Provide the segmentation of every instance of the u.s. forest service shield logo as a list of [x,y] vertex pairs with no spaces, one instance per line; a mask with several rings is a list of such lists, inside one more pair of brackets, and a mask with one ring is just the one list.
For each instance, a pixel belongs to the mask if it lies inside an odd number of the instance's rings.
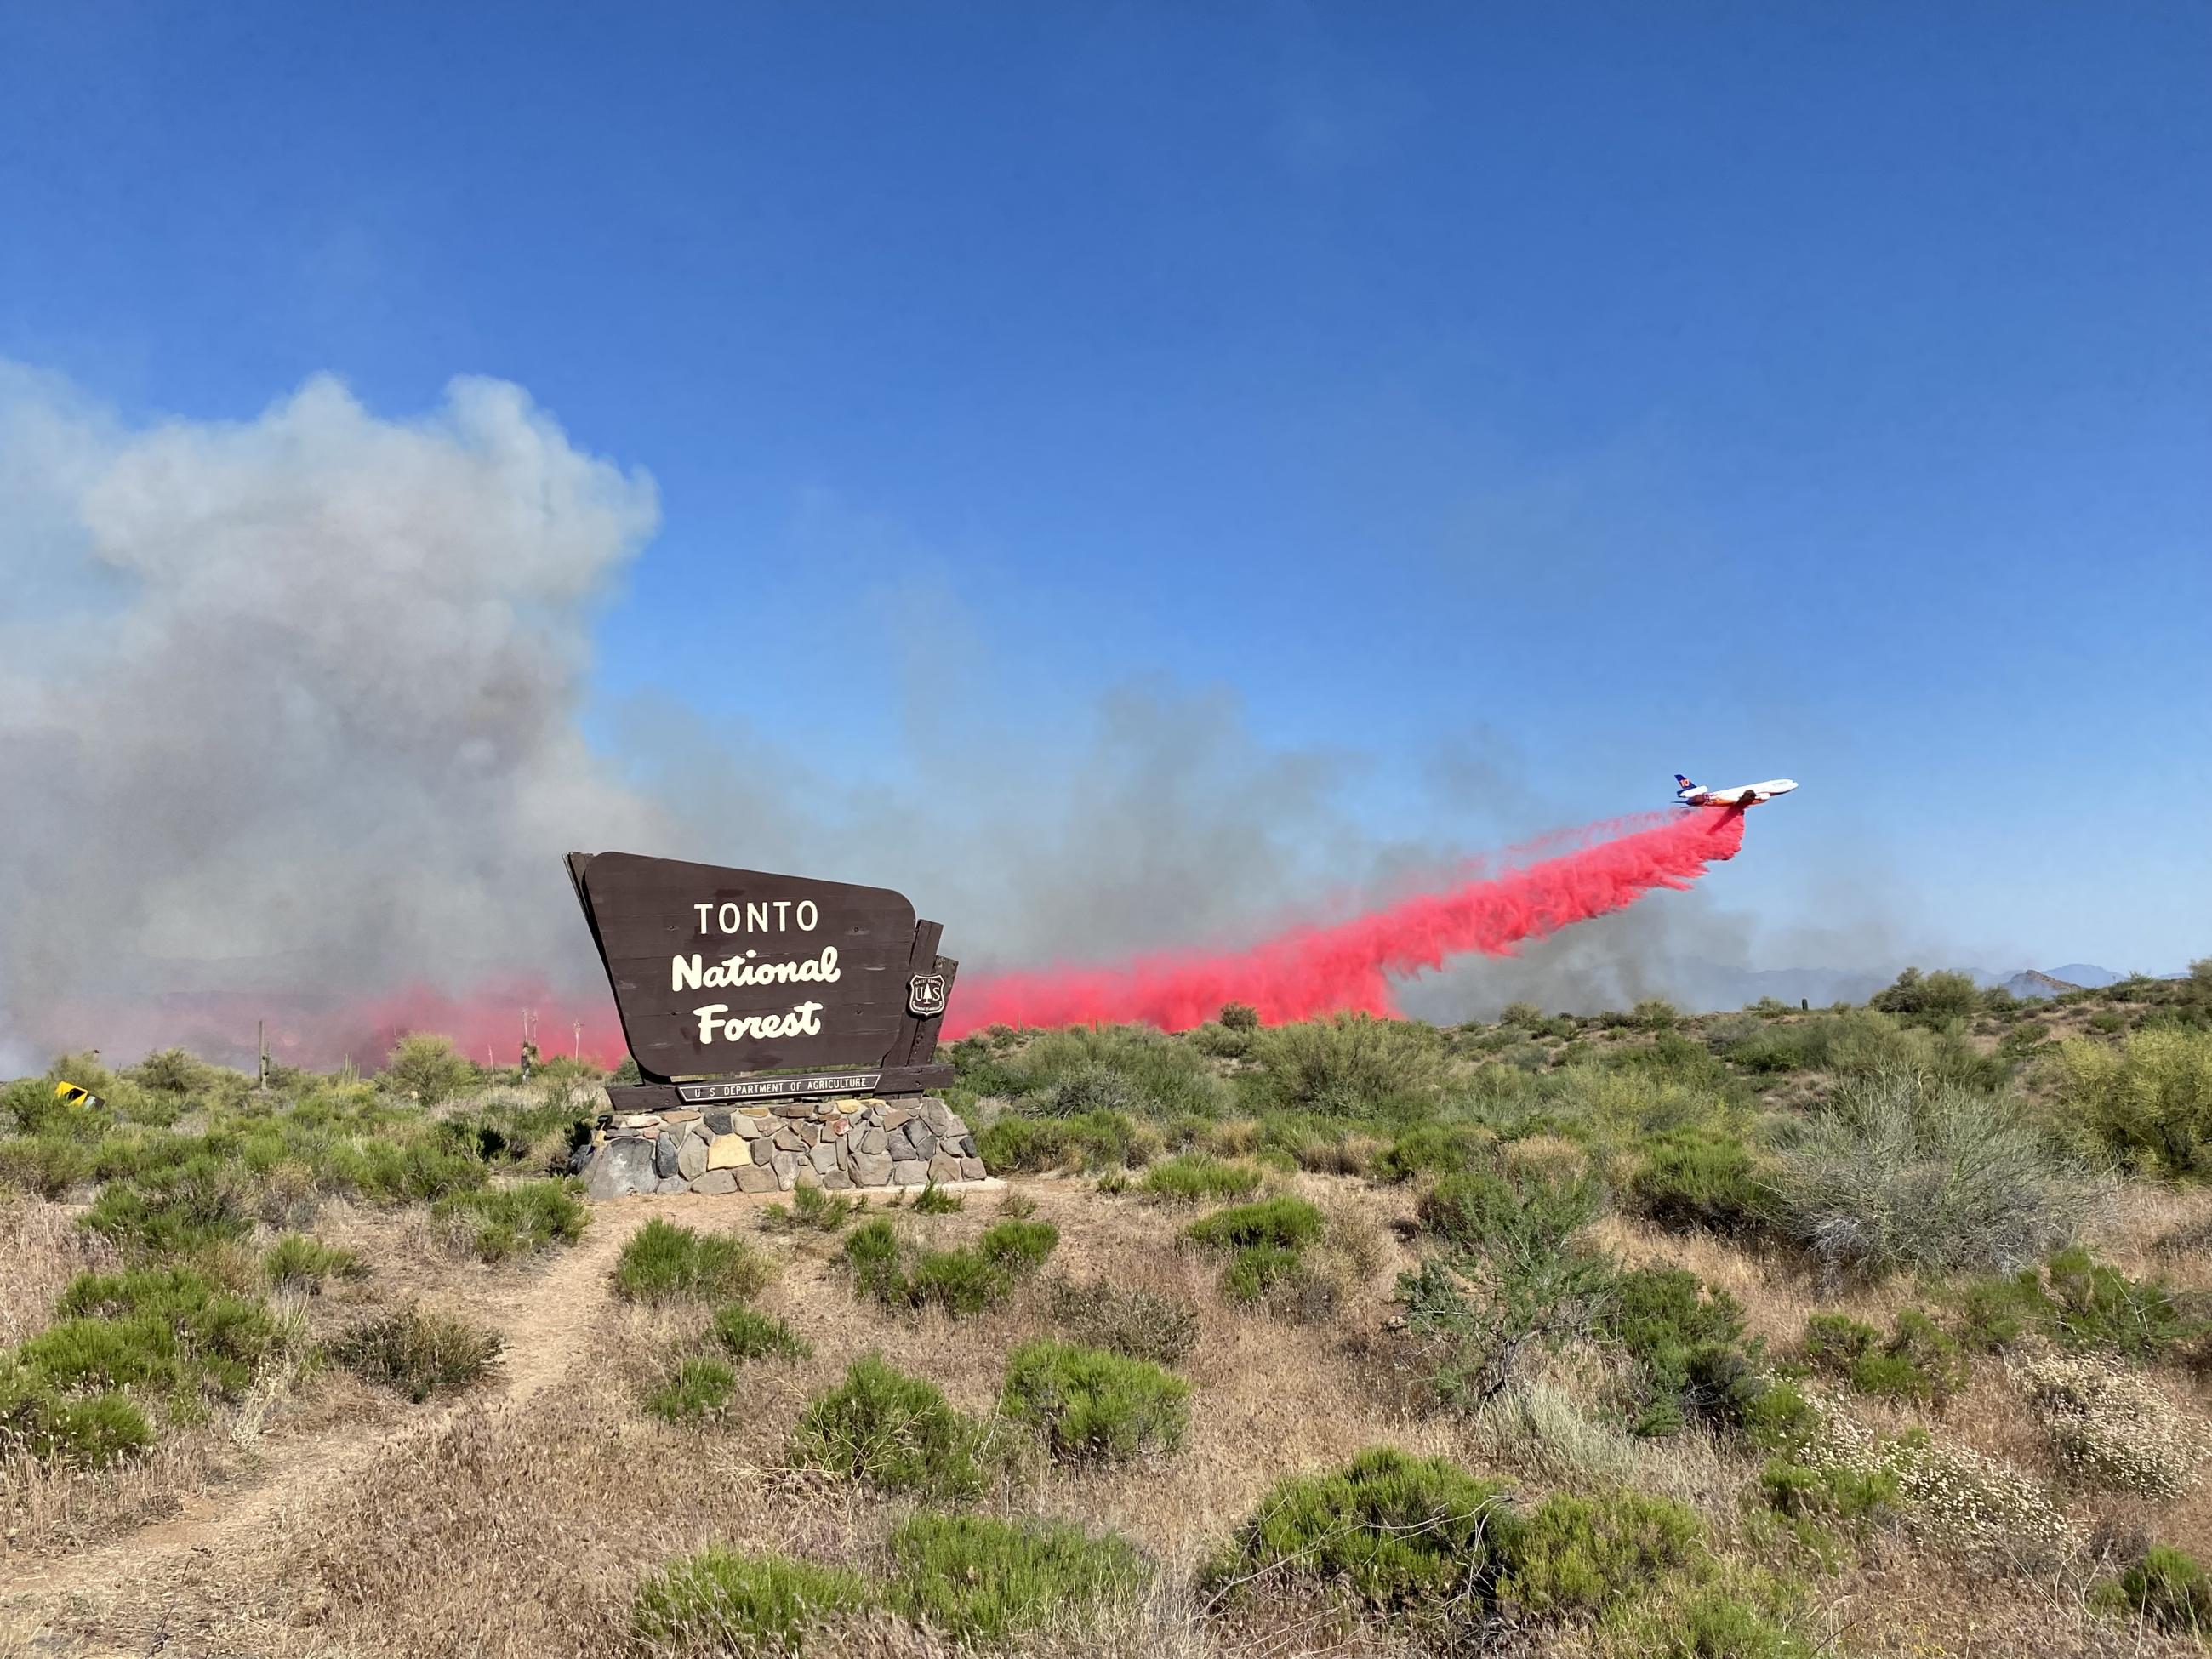
[[946,1007],[946,980],[943,974],[914,975],[910,979],[908,1004],[910,1012],[917,1018],[928,1018],[942,1014]]

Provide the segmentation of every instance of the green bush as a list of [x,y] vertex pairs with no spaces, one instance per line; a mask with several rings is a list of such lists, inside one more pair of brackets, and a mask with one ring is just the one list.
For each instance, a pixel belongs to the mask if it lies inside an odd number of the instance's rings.
[[2158,1027],[2136,1032],[2116,1045],[2076,1038],[2059,1045],[2056,1065],[2060,1120],[2077,1125],[2112,1155],[2136,1170],[2174,1176],[2212,1174],[2212,1030]]
[[[807,1229],[825,1231],[842,1231],[859,1207],[854,1200],[819,1188],[799,1188],[792,1193],[789,1206],[779,1203],[765,1206],[761,1218],[763,1227],[789,1231]],[[922,1207],[919,1199],[915,1207]]]
[[1597,1500],[1559,1494],[1547,1498],[1512,1532],[1510,1567],[1498,1583],[1498,1596],[1533,1618],[1589,1617],[1599,1613],[1625,1590],[1698,1563],[1704,1553],[1703,1528],[1694,1513],[1674,1500],[1626,1491]]
[[94,1171],[94,1150],[78,1137],[65,1131],[51,1131],[0,1140],[0,1186],[58,1201],[93,1177]]
[[975,1251],[987,1261],[1012,1274],[1022,1275],[1036,1271],[1055,1249],[1059,1239],[1058,1228],[1049,1222],[1012,1218],[998,1221],[985,1230],[976,1241]]
[[84,1469],[103,1468],[154,1443],[155,1433],[142,1410],[119,1393],[104,1392],[80,1397],[67,1397],[47,1376],[0,1353],[0,1451],[19,1450],[40,1461]]
[[1711,1130],[1683,1129],[1655,1139],[1629,1182],[1630,1200],[1638,1212],[1662,1226],[1679,1230],[1701,1228],[1726,1236],[1743,1236],[1761,1229],[1770,1221],[1771,1199],[1750,1150],[1735,1136]]
[[1204,1153],[1185,1153],[1151,1166],[1138,1189],[1146,1196],[1165,1203],[1195,1204],[1249,1199],[1261,1187],[1261,1171],[1249,1164],[1226,1162]]
[[869,1609],[878,1599],[872,1587],[856,1573],[772,1554],[749,1554],[715,1546],[691,1557],[671,1563],[641,1583],[633,1602],[632,1627],[641,1639],[687,1653],[796,1651],[811,1625]]
[[2094,1206],[2094,1189],[2080,1171],[2057,1153],[2016,1102],[1942,1082],[1917,1071],[1893,1071],[1845,1083],[1780,1162],[1777,1182],[1782,1222],[1798,1241],[1832,1267],[1952,1272],[2008,1272],[2039,1258],[2069,1237]]
[[1126,1461],[1144,1454],[1173,1451],[1181,1445],[1188,1425],[1189,1385],[1150,1361],[1048,1339],[1019,1346],[1009,1356],[1001,1406],[1008,1418],[1039,1429],[1054,1457],[1066,1460]]
[[1304,1259],[1298,1251],[1274,1244],[1254,1244],[1233,1251],[1221,1276],[1223,1291],[1231,1300],[1247,1306],[1265,1303],[1279,1289],[1297,1285],[1304,1278]]
[[1374,1174],[1380,1179],[1401,1182],[1425,1173],[1446,1174],[1467,1169],[1479,1159],[1486,1158],[1496,1144],[1497,1135],[1486,1127],[1471,1124],[1429,1122],[1417,1124],[1401,1132],[1375,1161]]
[[458,1053],[450,1039],[437,1033],[418,1032],[400,1036],[387,1057],[381,1081],[394,1093],[412,1097],[427,1109],[470,1088],[477,1079],[477,1067]]
[[894,1307],[939,1306],[954,1314],[975,1314],[1004,1298],[1019,1279],[1034,1272],[1056,1245],[1059,1233],[1052,1224],[1011,1218],[994,1224],[969,1248],[908,1253],[888,1218],[877,1218],[854,1230],[847,1237],[843,1255],[854,1276],[855,1293]]
[[1278,1483],[1237,1530],[1207,1575],[1214,1584],[1277,1589],[1288,1583],[1343,1589],[1378,1610],[1417,1615],[1460,1605],[1476,1612],[1489,1602],[1501,1561],[1509,1559],[1516,1523],[1499,1486],[1480,1480],[1445,1459],[1414,1457],[1392,1448],[1377,1446],[1335,1473],[1290,1477]]
[[2052,1331],[2068,1347],[2103,1349],[2144,1362],[2162,1358],[2177,1346],[2203,1334],[2207,1321],[2161,1282],[2132,1280],[2114,1267],[2095,1261],[2086,1249],[2075,1245],[2054,1255],[2045,1267]]
[[1275,1027],[1261,1034],[1252,1051],[1262,1068],[1259,1082],[1266,1100],[1280,1106],[1363,1119],[1380,1115],[1407,1098],[1431,1097],[1442,1079],[1444,1057],[1442,1042],[1433,1028],[1417,1023],[1355,1014]]
[[449,1194],[434,1205],[434,1213],[442,1218],[465,1217],[472,1225],[471,1243],[477,1257],[490,1264],[578,1242],[589,1221],[589,1210],[564,1179],[545,1178]]
[[1899,1016],[1908,1023],[1939,1028],[1950,1021],[1968,1018],[1981,1010],[1983,994],[1968,975],[1942,970],[1923,975],[1917,968],[1906,968],[1893,985],[1869,1000],[1869,1008]]
[[1049,1285],[1045,1303],[1049,1318],[1066,1334],[1085,1345],[1164,1365],[1181,1364],[1194,1348],[1200,1330],[1199,1310],[1186,1302],[1135,1286],[1120,1286],[1103,1279],[1078,1285],[1062,1279]]
[[146,1258],[177,1258],[246,1237],[253,1223],[246,1175],[209,1154],[198,1154],[180,1164],[144,1170],[134,1182],[105,1186],[79,1224],[135,1255]]
[[1124,1169],[1139,1161],[1143,1139],[1135,1122],[1126,1113],[1095,1110],[1076,1117],[1049,1121],[1011,1115],[995,1120],[977,1137],[981,1157],[991,1170],[1004,1171],[1048,1172],[1069,1167],[1095,1171]]
[[657,1305],[682,1302],[718,1302],[750,1297],[766,1285],[772,1274],[768,1262],[744,1240],[727,1235],[702,1235],[655,1218],[626,1241],[614,1273],[615,1290],[625,1299]]
[[462,1391],[485,1377],[506,1345],[501,1335],[463,1319],[410,1305],[398,1311],[372,1316],[356,1323],[330,1346],[330,1356],[337,1364],[371,1382],[404,1395],[416,1403]]
[[2100,1595],[2100,1602],[2112,1610],[2130,1612],[2164,1631],[2201,1638],[2212,1633],[2212,1577],[2193,1556],[2178,1548],[2155,1545]]
[[1030,1632],[1067,1632],[1095,1621],[1115,1606],[1133,1601],[1149,1575],[1143,1559],[1127,1542],[1112,1534],[1093,1539],[1073,1525],[1042,1521],[1023,1522],[925,1512],[911,1516],[894,1530],[888,1543],[897,1583],[893,1598],[908,1616],[963,1643],[1004,1644]]
[[1757,1344],[1745,1344],[1742,1307],[1723,1291],[1705,1285],[1693,1273],[1680,1268],[1647,1267],[1619,1273],[1600,1320],[1601,1330],[1638,1363],[1646,1405],[1637,1425],[1639,1433],[1669,1433],[1689,1415],[1739,1426],[1764,1385],[1756,1370]]
[[284,1345],[285,1332],[261,1301],[235,1295],[201,1272],[180,1267],[144,1267],[112,1274],[80,1273],[57,1304],[58,1322],[18,1346],[20,1361],[66,1390],[142,1386],[169,1393],[234,1397],[249,1385],[258,1366]]
[[735,1388],[735,1373],[728,1364],[714,1357],[689,1357],[679,1358],[666,1378],[646,1396],[644,1408],[653,1415],[672,1424],[696,1422],[718,1414],[727,1407]]
[[949,1214],[960,1212],[964,1206],[964,1195],[944,1191],[932,1180],[913,1199],[912,1208],[915,1213],[927,1215]]
[[262,1262],[263,1275],[272,1288],[316,1293],[329,1279],[360,1277],[367,1272],[353,1252],[325,1245],[307,1236],[292,1232],[283,1237],[265,1252]]
[[1228,1101],[1228,1090],[1197,1048],[1148,1027],[1068,1028],[1040,1035],[1018,1054],[1002,1063],[995,1092],[1012,1096],[1026,1116],[1062,1120],[1129,1114],[1147,1118],[1217,1116]]
[[1875,1396],[1938,1405],[1966,1384],[1967,1368],[1960,1342],[1942,1330],[1923,1310],[1910,1309],[1899,1312],[1886,1344],[1875,1327],[1838,1315],[1816,1315],[1808,1320],[1804,1349],[1808,1363],[1840,1378],[1856,1391]]
[[1880,1467],[1864,1470],[1844,1463],[1826,1462],[1813,1467],[1777,1457],[1765,1462],[1760,1475],[1761,1492],[1769,1508],[1789,1519],[1826,1527],[1839,1526],[1861,1537],[1895,1511],[1899,1501],[1899,1477],[1895,1469]]
[[773,1358],[803,1359],[812,1357],[811,1345],[792,1331],[783,1321],[762,1313],[741,1303],[734,1303],[718,1310],[712,1327],[713,1338],[732,1358],[741,1361]]
[[1234,1249],[1264,1244],[1297,1253],[1318,1241],[1325,1229],[1324,1217],[1316,1206],[1304,1200],[1285,1193],[1255,1202],[1221,1210],[1190,1224],[1185,1230],[1186,1236],[1204,1246]]
[[1968,1281],[1959,1294],[1959,1330],[1965,1346],[1976,1352],[1996,1352],[2013,1346],[2023,1335],[2050,1330],[2055,1318],[2055,1304],[2044,1291],[2039,1271],[2029,1267],[2006,1278],[1987,1277]]
[[794,1463],[892,1491],[909,1491],[939,1498],[973,1496],[985,1484],[975,1426],[951,1407],[935,1385],[898,1371],[872,1353],[852,1364],[842,1384],[814,1399],[800,1419],[791,1448]]

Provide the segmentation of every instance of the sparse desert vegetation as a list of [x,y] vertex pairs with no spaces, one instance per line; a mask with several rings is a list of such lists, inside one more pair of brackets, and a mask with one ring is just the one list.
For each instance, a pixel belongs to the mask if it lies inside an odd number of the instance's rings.
[[[566,1164],[602,1079],[573,1064],[494,1075],[417,1036],[376,1077],[278,1072],[270,1088],[173,1049],[120,1072],[77,1056],[0,1091],[1,1642],[62,1653],[683,1655],[726,1652],[1408,1656],[1473,1651],[1643,1656],[2186,1654],[2212,1624],[2212,974],[2019,1004],[1935,973],[1906,977],[1864,1007],[1688,1015],[1660,1004],[1583,1018],[1516,1005],[1499,1022],[1450,1028],[1349,1018],[1268,1030],[1237,1007],[1194,1032],[990,1030],[956,1045],[958,1109],[1009,1186],[896,1205],[828,1194],[580,1200]],[[63,1079],[106,1103],[59,1105]]]

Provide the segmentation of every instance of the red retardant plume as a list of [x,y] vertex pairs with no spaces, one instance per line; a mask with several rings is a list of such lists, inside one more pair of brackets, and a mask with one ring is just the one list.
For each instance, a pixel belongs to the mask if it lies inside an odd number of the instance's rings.
[[1626,907],[1656,888],[1686,889],[1714,861],[1732,858],[1742,845],[1743,813],[1739,810],[1704,809],[1597,825],[1569,838],[1588,845],[1438,893],[1422,895],[1331,927],[1299,927],[1243,951],[1221,953],[1165,951],[1113,966],[1012,972],[957,983],[944,1030],[949,1038],[995,1024],[1033,1028],[1104,1023],[1142,1023],[1170,1030],[1186,1030],[1213,1018],[1228,1002],[1248,1003],[1267,1025],[1346,1011],[1392,1017],[1397,1011],[1391,982],[1468,953],[1509,954],[1521,943]]

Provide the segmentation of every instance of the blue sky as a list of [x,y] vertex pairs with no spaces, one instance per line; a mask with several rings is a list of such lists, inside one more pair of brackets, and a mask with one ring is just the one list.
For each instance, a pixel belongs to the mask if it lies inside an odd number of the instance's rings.
[[[0,12],[0,356],[58,373],[129,417],[246,418],[325,370],[387,416],[429,408],[456,373],[519,382],[585,447],[654,477],[663,528],[604,611],[587,729],[611,745],[629,699],[672,694],[717,720],[778,734],[844,777],[896,765],[899,683],[942,673],[958,719],[1039,732],[1082,726],[1104,690],[1133,682],[1233,692],[1261,744],[1351,755],[1346,808],[1376,833],[1469,847],[1661,801],[1674,769],[1717,782],[1790,773],[1805,788],[1758,819],[1726,898],[1777,929],[1840,927],[1875,908],[1961,961],[2178,968],[2212,939],[2212,11],[2202,6],[1408,6],[165,7],[96,3]],[[810,667],[921,628],[924,648],[824,685]],[[1492,787],[1431,787],[1457,756]]]

